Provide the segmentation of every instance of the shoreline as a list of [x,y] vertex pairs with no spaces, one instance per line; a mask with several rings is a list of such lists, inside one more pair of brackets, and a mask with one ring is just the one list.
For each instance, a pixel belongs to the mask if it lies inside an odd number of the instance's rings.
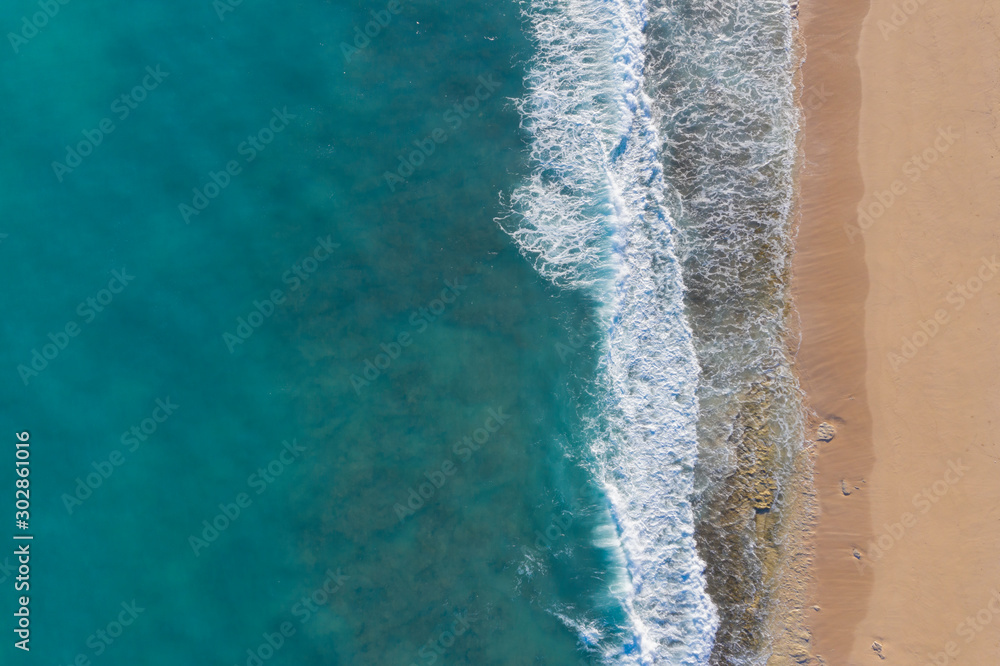
[[865,304],[869,289],[863,242],[852,244],[842,230],[842,219],[852,219],[864,192],[857,152],[861,105],[861,73],[855,59],[869,0],[829,3],[819,0],[804,0],[799,7],[800,34],[806,48],[801,81],[803,116],[802,169],[799,175],[797,229],[792,274],[792,290],[800,336],[795,362],[813,433],[820,422],[832,423],[837,431],[832,440],[811,443],[814,523],[806,546],[810,562],[807,594],[813,601],[800,614],[810,637],[810,651],[828,664],[845,664],[854,621],[865,609],[871,581],[856,577],[852,557],[845,557],[841,543],[845,534],[863,542],[870,538],[869,497],[860,490],[875,462],[866,389]]
[[800,4],[800,31],[806,50],[801,82],[804,130],[792,288],[801,335],[795,366],[812,416],[837,427],[833,440],[814,442],[816,521],[805,533],[810,604],[795,609],[804,621],[812,664],[859,664],[884,659],[898,663],[982,664],[994,661],[1000,623],[963,628],[966,619],[989,605],[991,591],[1000,586],[995,554],[1000,544],[1000,524],[993,515],[1000,493],[996,480],[1000,459],[991,421],[998,416],[1000,363],[993,338],[1000,325],[1000,270],[996,215],[1000,210],[1000,136],[996,129],[1000,81],[1000,3],[923,4],[909,16],[885,2],[808,0]]

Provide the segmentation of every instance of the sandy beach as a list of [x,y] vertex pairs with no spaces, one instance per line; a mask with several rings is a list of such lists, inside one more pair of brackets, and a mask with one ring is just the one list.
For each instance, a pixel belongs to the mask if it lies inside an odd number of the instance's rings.
[[819,444],[815,475],[820,512],[813,545],[813,608],[806,615],[817,664],[897,664],[1000,664],[1000,464],[994,422],[1000,415],[1000,278],[1000,220],[1000,165],[997,123],[1000,69],[1000,2],[977,0],[885,2],[806,0],[799,14],[807,52],[802,85],[806,124],[794,288],[803,336],[796,363],[816,419],[837,426],[836,438]]

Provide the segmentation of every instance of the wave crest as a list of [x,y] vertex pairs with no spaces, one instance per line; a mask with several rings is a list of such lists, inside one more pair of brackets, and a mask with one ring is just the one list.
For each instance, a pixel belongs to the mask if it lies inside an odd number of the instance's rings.
[[606,334],[600,382],[605,394],[600,418],[589,439],[598,465],[595,471],[609,501],[609,525],[594,541],[614,554],[621,570],[612,573],[612,591],[627,613],[633,640],[616,648],[600,638],[607,664],[706,664],[719,620],[705,589],[704,566],[695,549],[692,503],[697,445],[697,389],[699,370],[685,314],[681,268],[674,251],[675,228],[667,208],[657,132],[643,80],[645,5],[638,0],[540,0],[524,5],[538,49],[528,75],[526,97],[517,104],[531,141],[532,174],[511,196],[509,215],[497,221],[544,276],[559,286],[586,289],[602,304],[602,327]]

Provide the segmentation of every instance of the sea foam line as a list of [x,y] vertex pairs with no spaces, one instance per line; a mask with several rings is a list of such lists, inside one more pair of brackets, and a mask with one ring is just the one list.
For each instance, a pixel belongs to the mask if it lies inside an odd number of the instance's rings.
[[621,563],[613,590],[629,616],[634,645],[600,646],[608,664],[704,664],[708,659],[719,619],[705,591],[704,564],[696,553],[691,497],[697,449],[696,433],[698,368],[691,336],[683,311],[683,283],[673,244],[673,224],[664,201],[665,185],[658,155],[659,142],[643,80],[645,6],[638,0],[538,0],[525,6],[538,51],[527,78],[528,95],[517,104],[531,141],[532,174],[511,196],[511,214],[498,221],[540,272],[559,286],[588,289],[602,302],[606,336],[601,378],[606,390],[601,426],[592,433],[593,450],[600,463],[597,473],[609,500],[610,524],[594,538]]

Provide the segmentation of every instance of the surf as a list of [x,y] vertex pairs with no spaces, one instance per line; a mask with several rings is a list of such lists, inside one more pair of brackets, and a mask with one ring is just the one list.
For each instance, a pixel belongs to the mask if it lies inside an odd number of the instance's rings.
[[597,393],[599,408],[588,434],[593,473],[608,502],[605,525],[595,530],[594,544],[606,550],[615,565],[608,590],[628,617],[627,641],[613,639],[555,608],[551,611],[580,633],[580,642],[610,664],[704,664],[710,657],[719,617],[706,591],[705,563],[699,558],[694,536],[695,518],[692,503],[698,448],[698,366],[692,333],[685,316],[682,268],[676,253],[676,225],[669,209],[674,197],[664,177],[654,110],[646,91],[644,30],[647,20],[645,4],[636,0],[539,0],[521,5],[537,50],[527,76],[525,97],[515,101],[530,143],[531,173],[510,195],[507,214],[497,221],[539,273],[560,287],[587,291],[598,304],[598,327],[604,332]]

